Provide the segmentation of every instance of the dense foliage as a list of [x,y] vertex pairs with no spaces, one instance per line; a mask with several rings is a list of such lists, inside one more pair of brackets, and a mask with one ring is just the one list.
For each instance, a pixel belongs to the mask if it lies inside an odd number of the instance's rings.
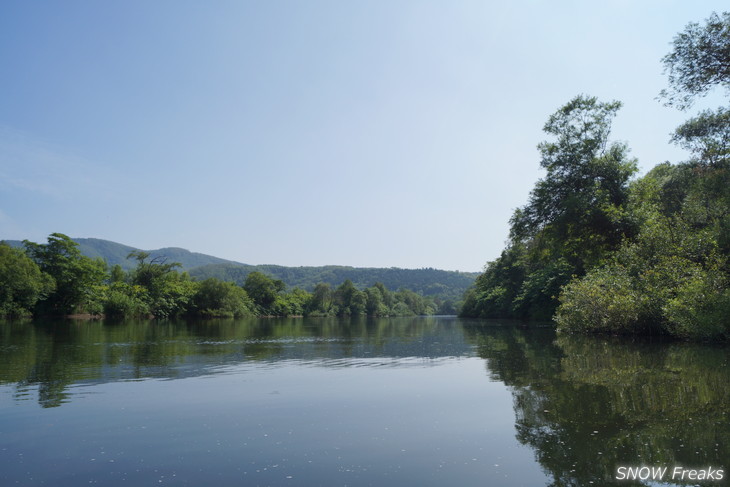
[[82,255],[78,249],[76,243],[64,234],[54,233],[48,237],[47,244],[38,244],[24,240],[25,249],[28,255],[37,265],[40,271],[51,279],[54,284],[54,289],[43,299],[38,301],[36,307],[46,313],[55,314],[69,314],[77,311],[95,313],[101,310],[99,305],[102,292],[102,281],[105,275],[105,265],[103,261],[91,259]]
[[54,284],[48,275],[41,272],[39,268],[25,253],[18,249],[12,248],[3,242],[0,242],[0,315],[28,315],[39,300],[45,298],[54,289]]
[[65,235],[54,232],[45,245],[24,241],[25,251],[0,242],[0,316],[20,316],[34,314],[66,315],[75,313],[102,314],[111,317],[146,317],[166,318],[189,315],[213,317],[272,316],[404,316],[440,313],[452,315],[455,311],[451,302],[427,297],[404,288],[392,293],[381,282],[361,291],[348,279],[334,289],[327,283],[320,283],[310,292],[297,288],[287,291],[285,282],[257,271],[248,273],[242,286],[212,277],[196,281],[186,273],[178,271],[180,264],[143,251],[132,250],[127,257],[137,264],[128,271],[116,264],[108,272],[106,263],[100,259],[92,259],[81,254],[77,243]]
[[730,174],[727,167],[704,167],[695,161],[674,166],[667,164],[658,166],[633,184],[629,211],[638,222],[639,232],[634,238],[626,240],[604,265],[594,268],[582,279],[572,281],[563,291],[560,306],[555,317],[560,329],[571,331],[579,330],[640,333],[659,332],[687,338],[728,338],[730,334],[727,318],[730,314],[730,297],[728,257],[730,249]]
[[[216,257],[172,247],[146,251],[150,259],[166,259],[180,264],[178,270],[187,271],[192,279],[200,281],[210,278],[231,282],[243,286],[248,275],[254,272],[260,272],[285,283],[288,288],[300,288],[312,293],[318,284],[325,283],[335,288],[348,279],[359,289],[370,287],[379,282],[391,289],[407,288],[421,295],[432,297],[440,305],[445,301],[449,302],[448,307],[453,313],[466,290],[473,284],[478,273],[439,270],[431,268],[413,269],[389,268],[360,268],[334,265],[313,267],[309,266],[291,267],[272,265],[250,265],[229,261]],[[118,266],[124,271],[133,271],[136,265],[136,260],[127,258],[133,252],[140,252],[139,249],[107,240],[88,238],[74,238],[82,255],[95,259],[100,258],[106,261],[110,267]],[[11,246],[22,247],[22,242],[7,240]]]
[[627,156],[628,149],[622,144],[608,142],[611,121],[620,104],[616,102],[602,103],[593,97],[578,96],[552,115],[543,129],[555,139],[538,145],[542,157],[541,166],[547,170],[547,175],[537,183],[526,206],[516,211],[511,220],[510,244],[497,261],[490,263],[466,298],[462,313],[469,316],[549,319],[555,311],[560,290],[574,276],[584,275],[587,270],[602,262],[607,253],[617,248],[624,237],[634,232],[634,225],[625,208],[628,197],[628,182],[635,170],[635,162]]
[[[671,140],[690,152],[689,160],[674,165],[663,162],[637,181],[629,181],[636,170],[625,145],[608,142],[610,122],[620,105],[616,102],[600,103],[594,98],[578,96],[551,116],[544,130],[555,139],[540,144],[541,164],[548,174],[537,183],[526,206],[516,211],[511,221],[510,243],[497,260],[490,262],[466,296],[462,312],[463,316],[555,319],[560,331],[627,333],[661,333],[683,338],[704,339],[730,339],[730,170],[730,111],[726,108],[703,111],[677,128]],[[711,16],[704,27],[693,23],[675,39],[674,51],[663,59],[670,76],[671,92],[662,94],[671,103],[684,107],[715,85],[730,86],[730,13]]]

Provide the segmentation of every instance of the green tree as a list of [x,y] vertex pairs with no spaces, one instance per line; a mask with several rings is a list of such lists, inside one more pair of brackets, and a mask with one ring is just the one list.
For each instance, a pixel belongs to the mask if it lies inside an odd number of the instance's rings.
[[396,301],[390,311],[392,316],[412,316],[416,314],[413,311],[405,302],[401,301]]
[[555,318],[559,330],[567,332],[588,332],[633,333],[637,331],[641,310],[641,298],[635,287],[635,282],[623,266],[610,266],[605,268],[595,269],[590,272],[583,279],[573,281],[566,286],[560,298],[561,304],[557,311]]
[[596,98],[580,95],[551,115],[543,130],[548,134],[554,136],[556,140],[543,142],[538,145],[541,156],[540,166],[547,170],[547,175],[537,183],[531,194],[529,203],[513,215],[511,234],[513,240],[527,242],[541,250],[565,255],[579,267],[584,260],[597,260],[597,254],[606,247],[616,246],[629,229],[621,211],[628,195],[628,182],[636,170],[636,162],[628,157],[628,149],[624,144],[608,142],[612,120],[620,106],[619,102],[601,103]]
[[727,319],[730,314],[730,291],[727,274],[718,266],[709,266],[702,268],[697,268],[695,272],[685,278],[681,284],[676,287],[676,294],[665,302],[662,310],[666,317],[667,329],[670,334],[683,338],[702,339],[730,339],[730,324]]
[[197,313],[204,316],[221,317],[229,317],[250,316],[254,315],[254,311],[255,305],[244,289],[232,283],[219,280],[215,278],[210,278],[198,283],[196,291],[192,298],[192,304]]
[[243,287],[247,294],[254,302],[257,307],[260,314],[272,314],[272,308],[280,292],[284,290],[284,283],[280,280],[275,280],[258,271],[254,271],[247,276]]
[[401,289],[395,293],[395,299],[397,303],[399,302],[405,304],[414,315],[428,315],[433,314],[433,308],[429,306],[429,303],[425,300],[423,296],[419,295],[412,291],[407,289]]
[[110,282],[113,283],[124,282],[126,278],[126,274],[122,268],[119,264],[115,264],[112,268],[110,274]]
[[626,209],[629,193],[628,182],[636,170],[635,160],[628,158],[628,148],[623,144],[609,142],[611,122],[621,104],[617,102],[601,103],[595,97],[577,96],[549,117],[543,129],[552,139],[537,145],[541,155],[540,164],[547,172],[531,192],[528,204],[515,212],[511,220],[510,243],[499,259],[488,264],[483,274],[476,280],[474,289],[466,295],[461,314],[467,316],[549,319],[557,308],[559,291],[575,275],[582,276],[590,269],[602,263],[610,252],[618,248],[623,239],[635,232],[635,225]]
[[334,297],[334,302],[338,310],[338,315],[346,315],[355,314],[351,309],[354,294],[357,290],[352,282],[348,278],[335,290]]
[[280,304],[280,311],[276,315],[287,316],[303,316],[311,307],[311,302],[313,298],[312,294],[299,288],[294,288],[289,292],[279,295],[277,300]]
[[151,314],[150,307],[150,299],[149,292],[144,287],[127,283],[122,281],[116,281],[111,283],[107,290],[106,297],[104,301],[104,312],[107,317],[144,317]]
[[389,310],[384,301],[381,289],[375,285],[365,290],[367,300],[367,307],[366,311],[369,316],[386,316],[389,314]]
[[310,314],[321,315],[328,315],[331,313],[333,304],[333,293],[329,283],[319,283],[314,288],[308,310]]
[[181,265],[176,262],[168,263],[165,257],[155,257],[151,259],[149,253],[142,251],[133,251],[127,257],[137,259],[138,265],[131,273],[131,283],[145,289],[150,313],[159,318],[166,318],[183,314],[187,312],[189,304],[196,289],[194,284],[186,273],[180,274],[175,270]]
[[146,288],[151,290],[159,279],[172,272],[177,268],[181,267],[181,263],[173,262],[168,263],[166,258],[162,256],[157,256],[150,259],[151,253],[139,250],[135,250],[128,254],[127,259],[134,258],[137,262],[137,266],[132,273],[132,278],[133,282]]
[[477,277],[474,287],[466,293],[460,314],[464,316],[490,318],[510,318],[516,316],[513,307],[513,303],[516,297],[520,292],[527,271],[526,264],[527,255],[525,245],[520,243],[513,243],[503,250],[499,258],[487,264],[483,273]]
[[97,313],[102,311],[102,298],[103,282],[106,277],[106,264],[101,260],[93,260],[81,254],[76,243],[66,235],[58,233],[52,233],[47,240],[47,244],[39,244],[27,241],[23,242],[27,253],[39,267],[41,271],[51,276],[55,284],[55,289],[46,299],[37,303],[43,312],[54,314],[67,314],[77,312]]
[[0,242],[0,316],[18,316],[31,314],[37,302],[45,297],[53,290],[54,284],[52,279],[46,274],[42,273],[38,265],[34,262],[20,250],[11,247],[4,242]]
[[388,289],[382,282],[376,282],[373,287],[378,289],[382,298],[384,306],[389,309],[394,305],[394,299],[392,293]]
[[662,59],[670,86],[669,90],[663,90],[660,95],[668,104],[684,109],[689,108],[697,97],[705,96],[714,86],[719,85],[730,91],[730,12],[720,14],[714,13],[702,25],[698,23],[689,23],[684,30],[673,39],[673,50]]
[[[683,338],[704,339],[722,339],[730,337],[730,330],[723,316],[729,308],[727,249],[722,245],[725,228],[722,224],[730,209],[727,193],[730,182],[724,170],[687,171],[694,166],[686,164],[678,166],[659,166],[633,185],[629,208],[639,227],[639,232],[634,238],[626,240],[603,268],[594,269],[580,280],[574,280],[563,289],[556,317],[559,331],[584,331],[618,333],[664,333]],[[675,186],[676,179],[684,185],[680,194]]]
[[719,108],[715,110],[706,110],[678,127],[672,137],[672,141],[692,153],[692,162],[703,165],[718,167],[722,166],[726,167],[730,165],[730,111],[724,108]]
[[367,314],[367,294],[360,290],[355,290],[351,296],[350,307],[350,314],[355,315],[363,315]]
[[[555,296],[560,295],[560,304],[554,317],[560,331],[627,333],[666,333],[680,338],[730,339],[727,317],[730,306],[730,116],[728,109],[706,110],[677,128],[671,140],[692,153],[690,161],[676,165],[660,164],[638,181],[627,184],[636,167],[621,144],[608,144],[610,122],[620,104],[600,104],[593,98],[578,97],[552,115],[544,130],[557,138],[539,146],[547,176],[538,182],[527,206],[517,211],[512,219],[511,244],[498,260],[490,264],[466,296],[462,313],[472,316],[493,316],[502,313],[532,317],[556,306]],[[662,59],[669,76],[670,90],[661,92],[667,103],[685,109],[717,84],[730,90],[730,13],[713,14],[704,25],[691,24],[674,39],[673,51]]]

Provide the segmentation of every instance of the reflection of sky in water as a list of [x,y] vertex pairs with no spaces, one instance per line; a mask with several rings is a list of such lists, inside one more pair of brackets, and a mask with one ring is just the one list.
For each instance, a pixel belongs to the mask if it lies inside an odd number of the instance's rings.
[[78,485],[96,482],[106,485],[133,485],[160,481],[174,485],[312,485],[443,485],[454,482],[461,485],[541,485],[545,480],[530,451],[515,440],[511,394],[503,384],[488,381],[481,358],[439,359],[405,358],[388,361],[378,359],[260,362],[249,362],[219,368],[216,374],[173,380],[148,379],[73,387],[73,400],[56,409],[10,407],[12,422],[2,421],[2,434],[11,446],[0,454],[0,462],[5,468],[0,478],[32,485]]

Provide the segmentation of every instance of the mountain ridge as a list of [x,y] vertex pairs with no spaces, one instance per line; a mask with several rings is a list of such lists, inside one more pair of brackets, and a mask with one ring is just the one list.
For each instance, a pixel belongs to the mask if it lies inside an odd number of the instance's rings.
[[[76,242],[81,253],[87,257],[104,259],[110,267],[118,264],[125,270],[130,270],[136,267],[136,260],[126,258],[132,251],[141,251],[148,252],[152,258],[162,257],[172,262],[179,262],[182,269],[187,271],[196,267],[212,264],[234,264],[247,265],[241,263],[205,254],[190,251],[180,247],[164,247],[159,249],[147,250],[108,240],[96,238],[71,238]],[[16,247],[22,247],[22,241],[16,240],[4,240],[10,245]]]

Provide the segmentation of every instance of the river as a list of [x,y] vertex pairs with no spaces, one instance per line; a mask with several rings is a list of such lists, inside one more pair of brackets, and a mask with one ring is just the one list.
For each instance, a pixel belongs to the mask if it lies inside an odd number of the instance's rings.
[[[104,486],[141,485],[216,486],[444,486],[726,485],[730,466],[730,347],[620,338],[557,336],[551,328],[500,321],[461,320],[450,316],[381,319],[261,319],[186,321],[38,321],[0,322],[0,485]],[[694,470],[706,480],[680,479],[675,469]],[[654,480],[644,479],[646,466],[666,470]],[[716,470],[708,481],[708,468]]]

